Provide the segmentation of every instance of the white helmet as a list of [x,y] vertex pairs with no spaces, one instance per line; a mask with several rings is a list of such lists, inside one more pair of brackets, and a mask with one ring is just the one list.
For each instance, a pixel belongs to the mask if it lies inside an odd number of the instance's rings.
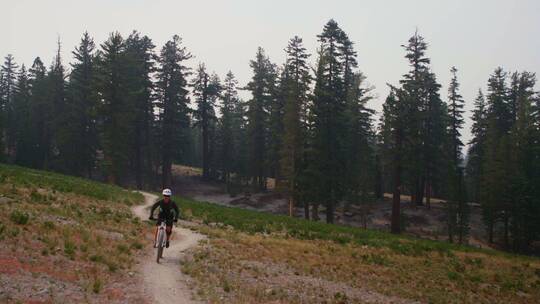
[[167,188],[162,191],[163,196],[170,196],[172,195],[172,191],[169,189]]

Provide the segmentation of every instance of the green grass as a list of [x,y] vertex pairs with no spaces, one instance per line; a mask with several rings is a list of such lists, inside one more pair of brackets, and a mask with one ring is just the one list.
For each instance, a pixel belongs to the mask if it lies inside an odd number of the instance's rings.
[[[127,191],[117,186],[97,182],[81,178],[69,176],[47,171],[41,171],[10,165],[0,164],[0,184],[5,183],[9,183],[17,185],[21,187],[38,188],[45,188],[64,193],[72,193],[102,200],[121,201],[128,204],[142,201],[142,195],[138,193]],[[31,198],[36,201],[43,201],[47,199],[34,191]]]
[[454,244],[442,241],[435,241],[388,233],[374,230],[310,221],[303,219],[232,207],[227,207],[205,202],[201,202],[179,197],[174,197],[180,206],[183,216],[198,218],[207,223],[219,223],[230,226],[240,231],[250,233],[267,233],[282,234],[286,236],[303,240],[329,240],[341,244],[348,244],[365,245],[380,248],[389,248],[396,253],[411,256],[415,256],[434,251],[449,255],[454,251],[469,252],[481,252],[491,254],[504,255],[510,257],[514,255],[494,250],[482,249],[473,247]]

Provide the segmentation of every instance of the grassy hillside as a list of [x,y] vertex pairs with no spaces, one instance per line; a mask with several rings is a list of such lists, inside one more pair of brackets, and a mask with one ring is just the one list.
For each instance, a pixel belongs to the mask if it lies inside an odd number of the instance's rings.
[[197,250],[184,264],[184,271],[195,277],[201,286],[199,293],[214,303],[228,302],[239,303],[358,303],[383,302],[406,303],[412,300],[435,303],[540,303],[540,259],[513,255],[491,250],[484,250],[441,242],[403,237],[381,232],[308,221],[242,209],[231,208],[179,198],[186,218],[199,219],[203,224],[199,229],[210,236],[209,244]]
[[126,191],[121,188],[63,175],[0,164],[0,302],[14,303],[30,301],[55,303],[59,301],[103,303],[132,299],[138,295],[135,285],[127,274],[135,260],[135,253],[142,248],[141,237],[143,225],[131,215],[129,205],[143,201],[141,194]]
[[[187,254],[181,269],[195,279],[199,296],[214,303],[408,303],[414,301],[434,303],[540,303],[540,259],[511,255],[500,252],[394,235],[376,231],[326,224],[177,198],[185,218],[198,222],[197,229],[209,236],[207,243]],[[0,164],[0,303],[55,303],[60,301],[81,303],[144,302],[136,277],[130,275],[139,252],[144,246],[144,225],[131,214],[129,206],[142,200],[141,195],[112,186],[72,177]]]

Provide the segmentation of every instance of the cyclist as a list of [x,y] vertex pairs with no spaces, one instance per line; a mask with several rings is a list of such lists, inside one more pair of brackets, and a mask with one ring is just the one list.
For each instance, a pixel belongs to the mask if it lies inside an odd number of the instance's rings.
[[166,248],[170,247],[169,246],[169,241],[172,230],[173,221],[177,222],[179,214],[179,209],[174,201],[171,200],[172,191],[169,189],[165,189],[162,191],[163,199],[158,201],[152,206],[149,219],[153,221],[153,214],[155,209],[159,207],[159,212],[155,232],[154,247],[156,247],[156,241],[158,229],[159,226],[164,220],[166,224]]

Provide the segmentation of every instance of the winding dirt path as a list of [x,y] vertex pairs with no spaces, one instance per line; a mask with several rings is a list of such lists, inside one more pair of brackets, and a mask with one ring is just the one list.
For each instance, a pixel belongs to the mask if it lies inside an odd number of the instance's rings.
[[[188,277],[181,272],[180,267],[180,259],[186,249],[196,246],[200,240],[204,239],[203,235],[191,231],[191,230],[179,227],[174,227],[171,239],[171,246],[165,250],[163,258],[158,265],[155,260],[155,249],[145,256],[141,266],[141,272],[143,276],[144,288],[145,292],[153,298],[153,303],[174,304],[181,304],[202,303],[197,301],[192,300],[191,292],[187,285],[187,281]],[[145,204],[133,207],[132,212],[142,220],[146,220],[150,214],[148,209],[158,198],[157,196],[149,193],[141,192],[145,198]]]

